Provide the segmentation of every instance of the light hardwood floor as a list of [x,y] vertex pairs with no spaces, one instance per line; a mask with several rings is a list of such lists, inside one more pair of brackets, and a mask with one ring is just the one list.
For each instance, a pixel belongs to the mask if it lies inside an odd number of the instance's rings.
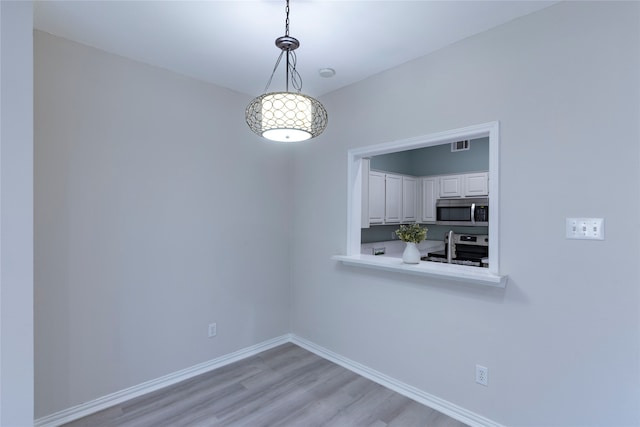
[[464,424],[388,389],[293,344],[285,344],[251,357],[204,374],[69,423],[64,427],[136,427],[187,426],[192,427],[243,426],[250,427],[265,426],[309,427],[314,426],[349,427],[364,426],[381,427],[388,426],[411,427],[464,427]]

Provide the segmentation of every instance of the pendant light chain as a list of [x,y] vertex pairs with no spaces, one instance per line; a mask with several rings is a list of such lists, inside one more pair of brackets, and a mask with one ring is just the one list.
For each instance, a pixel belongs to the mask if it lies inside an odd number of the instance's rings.
[[289,0],[286,0],[286,12],[285,31],[285,36],[289,36],[289,22],[290,24],[289,17],[289,10],[290,12],[289,4]]
[[[289,76],[291,68],[290,60],[290,56],[293,52],[287,48],[286,57],[286,92],[289,92]],[[286,8],[285,33],[285,37],[289,37],[289,0],[286,0]],[[295,65],[292,71],[295,72]],[[298,91],[302,90],[300,88]]]
[[[289,92],[289,83],[291,80],[291,86],[299,93],[302,91],[302,78],[296,69],[297,61],[295,50],[298,46],[296,46],[287,50],[286,55],[286,91]],[[289,38],[289,28],[290,22],[289,15],[290,9],[289,4],[289,0],[286,0],[286,4],[285,37]]]

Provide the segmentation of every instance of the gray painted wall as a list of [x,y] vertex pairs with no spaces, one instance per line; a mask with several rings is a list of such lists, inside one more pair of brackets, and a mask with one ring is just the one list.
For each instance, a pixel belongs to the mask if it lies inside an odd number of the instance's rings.
[[28,426],[32,424],[34,400],[33,308],[33,252],[34,248],[33,227],[33,5],[29,2],[0,1],[0,61],[1,65],[0,82],[0,244],[0,426]]
[[[331,126],[317,141],[293,147],[266,145],[248,132],[240,114],[249,100],[240,95],[48,36],[36,33],[35,255],[36,259],[36,417],[196,364],[289,331],[354,360],[505,425],[640,426],[640,329],[639,260],[640,170],[639,3],[567,2],[517,20],[322,98],[331,115]],[[482,289],[443,281],[344,267],[329,258],[346,250],[347,149],[492,121],[501,121],[501,267],[511,278],[505,290]],[[564,240],[565,216],[597,216],[606,218],[606,241],[594,242]],[[473,377],[476,362],[489,367],[489,388],[476,385]],[[233,253],[249,249],[261,252],[248,269]],[[206,340],[206,323],[218,321],[218,339]],[[239,240],[238,227],[256,233]],[[531,198],[541,203],[540,209],[530,209]]]
[[[640,84],[640,4],[636,2],[562,2],[326,96],[322,100],[331,115],[331,125],[316,143],[296,147],[293,250],[293,331],[301,337],[481,415],[510,426],[640,426],[640,271],[636,263],[640,256],[640,190]],[[344,266],[329,258],[346,252],[347,150],[493,121],[501,121],[500,266],[510,278],[505,290],[482,289],[453,282]],[[605,241],[566,240],[563,233],[566,216],[605,217]],[[475,364],[489,367],[489,387],[474,383]]]
[[[249,99],[245,96],[44,34],[35,32],[35,276],[36,417],[40,417],[242,349],[290,332],[290,290],[291,156],[283,145],[268,144],[247,130],[242,113]],[[208,340],[207,324],[217,322],[218,336]]]

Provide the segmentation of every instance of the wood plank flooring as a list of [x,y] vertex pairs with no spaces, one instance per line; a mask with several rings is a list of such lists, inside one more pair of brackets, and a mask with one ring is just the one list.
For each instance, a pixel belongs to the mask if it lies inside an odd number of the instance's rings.
[[314,426],[333,427],[369,426],[374,427],[464,427],[464,424],[401,395],[295,345],[288,343],[215,370],[69,423],[64,427],[219,427],[310,427]]

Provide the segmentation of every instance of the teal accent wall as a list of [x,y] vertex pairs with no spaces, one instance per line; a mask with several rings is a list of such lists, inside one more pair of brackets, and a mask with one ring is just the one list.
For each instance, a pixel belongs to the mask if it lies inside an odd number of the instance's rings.
[[470,150],[451,152],[451,144],[446,144],[371,157],[370,169],[417,176],[438,175],[489,170],[489,137],[470,140]]
[[413,157],[415,156],[415,152],[421,150],[410,150],[372,157],[370,160],[370,169],[375,170],[403,174],[413,175]]
[[411,175],[421,176],[460,173],[467,172],[485,171],[489,170],[489,137],[469,141],[470,143],[470,150],[451,152],[451,144],[446,144],[415,150],[409,152],[411,160]]

